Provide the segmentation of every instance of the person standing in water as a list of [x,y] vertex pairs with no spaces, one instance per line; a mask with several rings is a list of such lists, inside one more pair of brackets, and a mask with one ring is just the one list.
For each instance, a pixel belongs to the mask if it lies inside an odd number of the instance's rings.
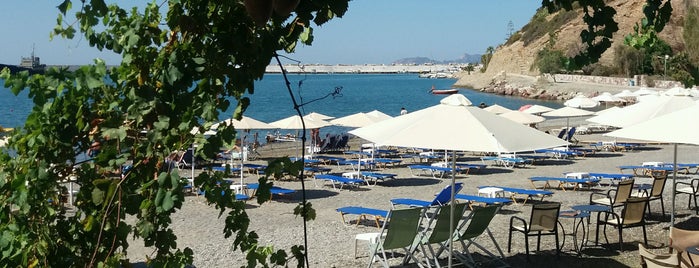
[[408,112],[403,106],[400,111],[400,115],[404,115],[408,113]]

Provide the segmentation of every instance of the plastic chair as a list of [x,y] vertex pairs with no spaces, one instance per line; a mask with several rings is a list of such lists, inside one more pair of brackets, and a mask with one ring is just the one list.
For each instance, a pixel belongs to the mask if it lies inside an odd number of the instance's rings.
[[378,236],[377,243],[370,244],[370,255],[369,262],[367,267],[372,267],[374,260],[378,255],[383,267],[389,267],[388,259],[386,255],[386,250],[404,249],[407,257],[412,258],[414,261],[419,262],[417,258],[411,254],[411,247],[418,238],[420,224],[422,217],[422,212],[423,208],[412,208],[391,210],[388,215]]
[[[525,247],[527,259],[529,261],[529,243],[528,241],[530,236],[537,236],[537,253],[540,249],[540,244],[541,236],[547,236],[551,235],[555,237],[556,249],[556,255],[560,257],[560,251],[558,235],[558,220],[561,203],[540,203],[533,205],[529,222],[522,218],[515,216],[511,216],[508,239],[508,252],[511,252],[511,243],[513,230],[522,233],[525,237]],[[515,224],[515,220],[519,221],[521,224],[517,225]]]
[[647,211],[650,215],[650,201],[658,200],[660,201],[662,216],[665,217],[664,202],[662,196],[667,179],[667,172],[652,172],[653,179],[653,183],[650,192],[645,191],[641,192],[634,193],[630,196],[635,197],[649,197]]
[[680,263],[679,256],[677,253],[665,254],[657,254],[650,251],[644,247],[644,245],[639,243],[639,254],[641,258],[641,267],[648,268],[664,268],[675,267],[680,268]]
[[690,230],[680,229],[674,226],[670,228],[669,241],[670,252],[675,252],[679,255],[680,261],[683,266],[690,267],[695,267],[695,266],[692,260],[692,255],[696,260],[697,256],[686,251],[687,248],[699,246],[699,230]]
[[[502,251],[489,228],[488,227],[495,216],[501,207],[498,205],[490,205],[492,206],[479,207],[475,207],[467,220],[463,222],[459,229],[459,230],[465,230],[459,234],[455,239],[459,241],[462,245],[463,251],[455,256],[464,262],[475,266],[476,264],[472,257],[470,252],[468,249],[471,245],[478,247],[479,249],[493,258],[498,258],[496,255],[474,240],[479,237],[485,232],[487,233],[498,252],[500,256],[500,260],[504,259],[504,255]],[[464,229],[463,226],[467,223],[469,224]]]
[[[458,222],[463,218],[466,207],[469,203],[460,203],[456,204],[453,204],[442,206],[434,219],[435,223],[429,237],[421,239],[420,246],[426,257],[428,251],[424,249],[427,248],[432,258],[433,263],[438,267],[440,266],[438,258],[442,250],[440,250],[437,254],[432,247],[433,244],[439,244],[441,249],[450,238],[450,226],[454,226],[454,232],[457,233]],[[453,222],[450,221],[451,217],[451,209],[453,205],[454,211]],[[427,266],[430,266],[429,262]]]
[[[633,189],[634,179],[628,179],[617,182],[617,188],[608,190],[606,194],[602,194],[594,192],[590,194],[590,204],[596,204],[603,205],[611,207],[610,208],[622,206],[631,195]],[[593,198],[596,196],[601,196],[601,198]]]
[[675,184],[676,186],[675,195],[684,194],[688,195],[688,209],[692,209],[691,208],[692,201],[694,201],[695,210],[695,214],[699,214],[699,206],[697,202],[697,196],[699,196],[699,179],[693,179],[689,182],[676,182]]
[[[604,226],[603,231],[606,243],[609,243],[606,233],[606,226],[612,226],[618,229],[620,251],[623,251],[623,229],[638,227],[642,227],[644,240],[644,244],[647,245],[647,238],[645,224],[645,214],[648,198],[644,197],[640,198],[636,197],[631,197],[624,203],[624,207],[620,215],[612,211],[603,211],[598,214],[596,233],[595,240],[597,244],[598,241],[600,226]],[[601,218],[604,213],[604,219]]]

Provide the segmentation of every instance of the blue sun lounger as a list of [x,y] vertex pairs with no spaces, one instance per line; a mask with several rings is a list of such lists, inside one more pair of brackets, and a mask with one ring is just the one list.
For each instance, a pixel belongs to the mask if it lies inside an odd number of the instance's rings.
[[364,177],[364,178],[368,185],[369,185],[369,179],[375,180],[373,185],[377,184],[379,180],[383,181],[389,179],[393,179],[397,176],[396,174],[380,173],[374,172],[362,171],[360,176]]
[[502,189],[502,190],[511,194],[510,197],[514,203],[517,203],[517,197],[524,196],[522,204],[525,204],[529,199],[533,199],[533,197],[540,197],[542,201],[544,198],[553,195],[553,192],[544,190],[527,189],[507,187],[495,186],[480,186],[477,188],[493,187]]
[[368,216],[373,216],[377,228],[381,228],[380,221],[386,218],[388,214],[388,211],[384,210],[363,207],[351,206],[346,207],[342,207],[335,210],[339,212],[341,216],[343,223],[351,223],[345,220],[345,215],[360,215],[356,222],[357,226],[362,220],[366,220]]
[[[364,180],[358,179],[348,178],[340,176],[328,174],[316,174],[314,177],[314,182],[319,180],[323,181],[323,185],[327,182],[331,183],[332,187],[336,189],[342,190],[345,186],[357,186],[361,184],[365,183]],[[316,185],[317,187],[317,182]]]
[[[408,167],[410,171],[412,176],[430,175],[434,178],[443,178],[444,175],[452,172],[452,167],[445,167],[426,165],[409,165]],[[457,165],[456,171],[457,173],[463,171]]]
[[460,194],[456,194],[454,199],[464,200],[468,202],[469,202],[469,206],[472,210],[473,208],[473,204],[477,203],[481,203],[487,205],[503,205],[510,204],[513,202],[511,199],[496,197],[488,197],[473,195]]
[[[450,202],[451,198],[451,194],[452,188],[450,183],[440,191],[435,197],[432,201],[428,201],[406,198],[398,198],[390,200],[393,206],[400,205],[415,207],[422,207],[441,206]],[[463,188],[463,183],[460,182],[455,184],[454,192],[457,193]]]
[[584,186],[589,189],[600,182],[600,179],[595,177],[581,178],[559,177],[546,177],[539,176],[535,177],[530,177],[529,179],[531,183],[534,188],[538,188],[535,184],[535,182],[544,182],[542,189],[546,189],[551,187],[549,181],[558,181],[558,186],[561,190],[566,191],[566,186],[571,185],[574,191],[580,188],[580,186]]
[[[273,196],[277,196],[288,195],[292,194],[296,192],[296,190],[284,188],[276,186],[272,186],[270,190],[270,194]],[[251,183],[246,185],[246,189],[254,190],[251,196],[254,196],[259,187],[259,183]]]
[[485,165],[485,161],[493,161],[495,165],[503,166],[509,168],[519,167],[523,167],[528,163],[533,163],[533,160],[528,160],[524,158],[518,157],[510,157],[490,156],[484,156],[486,157],[481,157],[481,159]]

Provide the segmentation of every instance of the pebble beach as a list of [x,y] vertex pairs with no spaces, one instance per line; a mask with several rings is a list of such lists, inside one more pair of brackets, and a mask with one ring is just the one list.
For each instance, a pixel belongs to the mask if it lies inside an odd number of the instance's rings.
[[[358,256],[354,256],[355,238],[357,234],[381,231],[371,220],[356,222],[357,217],[351,214],[346,217],[351,223],[344,222],[336,208],[348,206],[360,206],[386,210],[391,208],[390,199],[404,197],[431,201],[435,194],[450,183],[450,179],[415,175],[407,168],[414,160],[404,159],[398,165],[379,170],[380,172],[396,174],[397,178],[380,182],[374,186],[364,185],[348,189],[338,190],[309,178],[305,179],[306,194],[317,214],[316,219],[308,222],[309,263],[311,267],[364,267],[369,263],[365,241],[359,241]],[[566,237],[560,257],[556,258],[553,238],[542,238],[541,252],[535,252],[535,238],[530,245],[532,252],[530,263],[525,260],[524,239],[520,234],[514,234],[511,252],[507,252],[508,225],[512,215],[528,219],[531,209],[531,201],[524,204],[511,204],[503,207],[489,227],[505,255],[504,262],[513,267],[567,266],[572,267],[640,267],[636,244],[643,241],[641,228],[624,229],[624,252],[618,249],[618,237],[615,230],[608,229],[609,245],[601,238],[600,245],[594,245],[594,219],[591,228],[591,241],[579,256],[573,249],[572,237]],[[532,189],[532,185],[528,178],[536,176],[558,177],[567,172],[586,172],[619,173],[620,165],[639,165],[644,162],[654,161],[673,163],[673,146],[668,144],[648,144],[636,150],[619,152],[606,151],[565,159],[548,159],[526,167],[509,168],[482,161],[479,154],[466,152],[459,157],[458,162],[489,165],[479,173],[460,174],[454,179],[465,184],[461,193],[474,195],[478,193],[478,186],[493,185]],[[208,206],[203,196],[189,195],[180,211],[173,215],[172,227],[178,237],[177,244],[180,248],[188,247],[194,250],[194,267],[236,267],[245,265],[244,254],[232,249],[233,239],[225,239],[222,232],[224,223],[215,208]],[[291,246],[303,243],[302,219],[294,215],[293,210],[301,199],[301,182],[297,180],[279,180],[274,182],[275,186],[297,190],[294,194],[274,197],[273,201],[258,205],[255,199],[247,201],[247,212],[251,220],[251,229],[258,233],[262,245],[274,245],[275,249],[289,250]],[[651,202],[651,215],[647,216],[648,246],[660,252],[667,246],[670,221],[672,182],[669,177],[663,195],[667,217],[660,216],[660,202]],[[595,186],[590,189],[573,190],[547,189],[555,193],[543,201],[561,202],[561,210],[570,210],[571,206],[589,203],[590,194],[594,192],[603,193],[612,188],[603,181],[602,185]],[[259,150],[262,158],[251,163],[265,164],[264,159],[286,156],[297,156],[300,145],[292,143],[273,143],[262,146]],[[143,247],[141,241],[131,241],[127,256],[132,263],[144,262],[155,250]],[[694,211],[687,209],[687,198],[676,199],[676,223],[688,225],[693,221]],[[698,163],[699,155],[696,146],[678,145],[677,163]],[[615,140],[600,134],[578,135],[579,145],[587,149],[590,142]],[[484,267],[499,266],[498,262],[487,262],[488,258],[479,258],[483,253],[477,249],[471,250]],[[539,129],[559,127],[565,120],[547,120]],[[477,241],[495,253],[495,246],[484,236]],[[357,150],[364,141],[353,137],[350,142],[351,150]],[[560,219],[565,232],[571,232],[572,219]],[[677,181],[688,181],[698,176],[694,174],[678,174]],[[350,170],[342,166],[329,166],[334,174],[341,174]],[[640,176],[635,178],[635,184],[651,183],[653,178]],[[399,265],[402,258],[398,253],[396,258],[390,258],[391,265]],[[246,175],[245,182],[255,182],[258,175]],[[350,155],[333,154],[340,157],[350,158]],[[184,177],[190,171],[181,171]],[[408,267],[418,267],[413,263]]]

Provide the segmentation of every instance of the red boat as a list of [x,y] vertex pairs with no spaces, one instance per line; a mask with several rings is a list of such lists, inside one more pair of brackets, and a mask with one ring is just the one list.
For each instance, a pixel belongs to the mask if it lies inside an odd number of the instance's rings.
[[441,89],[439,90],[434,88],[436,87],[432,86],[431,90],[430,88],[430,93],[435,94],[453,94],[458,93],[458,89]]

